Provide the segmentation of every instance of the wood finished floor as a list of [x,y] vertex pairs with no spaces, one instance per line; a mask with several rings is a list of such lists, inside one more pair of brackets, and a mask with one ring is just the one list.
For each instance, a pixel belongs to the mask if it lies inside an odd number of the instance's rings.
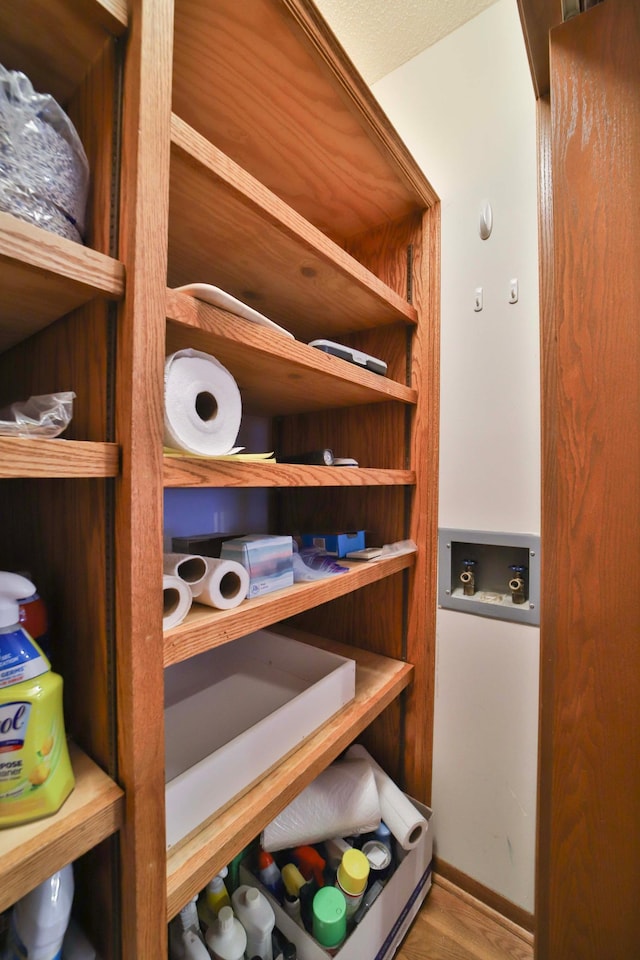
[[531,935],[442,878],[437,877],[415,921],[396,956],[397,960],[533,960],[533,939]]

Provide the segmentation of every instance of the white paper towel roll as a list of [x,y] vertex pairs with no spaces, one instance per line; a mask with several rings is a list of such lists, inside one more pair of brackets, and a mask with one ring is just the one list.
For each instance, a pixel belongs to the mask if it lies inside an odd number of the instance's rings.
[[410,850],[417,846],[428,827],[428,823],[405,795],[375,761],[363,746],[356,744],[347,750],[346,757],[352,760],[364,760],[369,764],[374,776],[380,803],[381,817],[395,838],[405,850]]
[[232,450],[240,427],[242,408],[239,390],[231,373],[212,356],[192,349],[184,349],[168,356],[165,364],[164,441],[168,447],[202,455],[225,455]]
[[185,618],[191,607],[192,597],[191,591],[187,583],[178,577],[164,574],[163,579],[163,629],[168,629],[181,623]]
[[222,610],[233,608],[237,606],[246,598],[249,587],[249,574],[245,567],[235,561],[209,558],[204,558],[206,565],[206,573],[202,583],[198,585],[193,593],[194,599],[198,602]]
[[190,588],[193,597],[197,596],[202,587],[207,576],[207,565],[206,558],[198,555],[168,553],[163,555],[163,568],[164,574],[177,577],[185,581]]
[[366,761],[356,760],[345,760],[334,763],[324,771],[264,829],[261,840],[262,846],[266,851],[273,851],[322,841],[326,839],[370,832],[379,826],[381,815],[379,800],[372,769]]

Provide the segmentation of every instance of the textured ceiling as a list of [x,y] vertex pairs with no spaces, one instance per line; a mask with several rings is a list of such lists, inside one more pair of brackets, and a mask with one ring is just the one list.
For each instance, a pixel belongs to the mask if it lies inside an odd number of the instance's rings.
[[497,0],[315,0],[316,5],[364,79],[371,84],[395,69],[473,18]]

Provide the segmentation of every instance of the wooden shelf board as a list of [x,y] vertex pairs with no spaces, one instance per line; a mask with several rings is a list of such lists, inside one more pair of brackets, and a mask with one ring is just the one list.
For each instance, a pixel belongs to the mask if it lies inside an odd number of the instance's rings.
[[413,668],[410,664],[376,655],[368,651],[310,635],[284,626],[281,632],[356,661],[356,695],[352,702],[324,725],[255,785],[207,824],[186,842],[170,851],[167,864],[167,889],[168,919],[172,918],[210,879],[240,851],[306,786],[356,738],[387,705],[392,702],[411,681]]
[[335,334],[401,322],[415,324],[418,316],[414,307],[214,146],[174,114],[172,121],[168,284],[173,287],[196,281],[211,283],[242,300],[304,340]]
[[402,143],[371,92],[348,59],[309,0],[254,0],[249,4],[226,0],[204,5],[194,0],[181,0],[176,4],[173,82],[173,110],[311,222],[340,242],[401,218],[438,200],[421,170]]
[[23,895],[63,866],[79,857],[119,829],[122,825],[124,805],[122,789],[74,744],[70,744],[70,754],[76,782],[74,789],[59,811],[52,816],[20,826],[0,830],[0,911],[10,906]]
[[344,595],[399,572],[413,565],[415,554],[407,554],[382,560],[366,562],[339,560],[349,568],[349,572],[319,581],[297,584],[254,599],[244,601],[238,607],[228,610],[216,610],[195,602],[184,622],[164,632],[164,667],[168,666],[257,630]]
[[116,443],[63,440],[65,439],[25,438],[0,436],[0,479],[23,478],[73,478],[114,477],[119,474],[119,447]]
[[213,354],[233,375],[241,391],[244,408],[262,415],[279,415],[391,401],[414,404],[418,395],[415,389],[376,374],[280,334],[266,327],[238,317],[184,294],[167,289],[167,353],[189,347]]
[[125,32],[128,22],[126,0],[25,0],[18,9],[14,3],[0,4],[0,61],[5,68],[24,72],[38,92],[49,93],[63,106],[80,84],[88,68],[94,61],[110,35],[118,36]]
[[415,481],[415,471],[337,467],[307,466],[274,463],[217,461],[198,458],[164,456],[164,487],[256,487],[261,488],[349,486],[413,485]]
[[0,212],[0,287],[3,291],[0,306],[0,352],[40,330],[61,316],[97,297],[120,299],[124,292],[124,268],[122,263],[94,250],[22,221],[10,214]]

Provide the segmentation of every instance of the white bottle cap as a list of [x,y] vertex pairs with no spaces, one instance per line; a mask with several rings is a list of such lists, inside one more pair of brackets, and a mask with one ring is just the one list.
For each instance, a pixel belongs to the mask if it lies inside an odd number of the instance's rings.
[[14,573],[4,571],[0,573],[0,628],[12,626],[19,623],[19,600],[31,596],[36,592],[34,584],[26,578]]
[[234,913],[230,906],[223,906],[220,910],[217,917],[219,926],[221,932],[225,932],[233,928]]

